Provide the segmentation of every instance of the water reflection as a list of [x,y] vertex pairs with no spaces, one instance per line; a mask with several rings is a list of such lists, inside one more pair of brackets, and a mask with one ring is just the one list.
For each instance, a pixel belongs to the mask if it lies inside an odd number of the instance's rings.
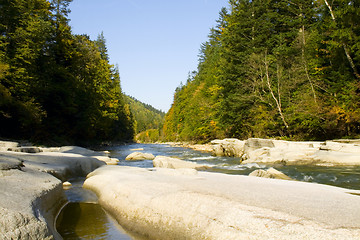
[[109,216],[97,202],[97,196],[92,192],[83,188],[82,187],[84,179],[82,177],[77,179],[71,179],[72,187],[66,190],[65,193],[69,202],[62,210],[57,219],[56,224],[57,230],[63,238],[64,240],[87,239],[94,239],[98,240],[102,239],[106,240],[109,239],[120,240],[139,239],[139,238],[129,234],[110,216]]
[[64,239],[70,240],[81,239],[117,239],[125,240],[132,239],[126,235],[122,234],[120,229],[118,229],[117,225],[105,212],[100,205],[92,203],[69,203],[63,210],[58,220],[58,231]]

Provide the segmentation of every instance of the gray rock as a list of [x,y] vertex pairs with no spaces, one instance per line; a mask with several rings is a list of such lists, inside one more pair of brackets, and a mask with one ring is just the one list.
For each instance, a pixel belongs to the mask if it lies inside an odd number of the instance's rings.
[[6,151],[10,148],[14,148],[18,147],[19,143],[17,142],[4,141],[0,141],[0,151]]
[[269,168],[268,170],[259,169],[254,171],[249,174],[249,176],[261,177],[266,178],[280,179],[287,180],[292,180],[290,177],[279,171],[273,168]]
[[51,152],[45,152],[33,154],[29,153],[13,152],[3,152],[0,154],[7,156],[14,157],[22,161],[23,161],[24,166],[30,169],[52,174],[54,176],[64,181],[72,177],[76,177],[85,176],[92,171],[101,166],[106,164],[106,163],[95,158],[88,156],[84,156],[76,154],[67,153]]
[[245,140],[245,144],[244,149],[245,153],[247,153],[254,150],[266,147],[269,148],[274,148],[275,146],[272,139],[268,139],[252,138]]
[[55,218],[57,213],[66,201],[66,198],[63,191],[61,181],[48,174],[26,169],[21,170],[13,169],[0,171],[4,175],[0,179],[0,190],[1,194],[0,201],[0,239],[62,239],[55,229]]
[[241,141],[237,139],[231,138],[226,138],[228,139],[219,140],[215,140],[211,141],[214,156],[218,156],[237,157],[241,157],[244,153],[244,141]]
[[107,153],[103,152],[98,152],[88,149],[76,146],[62,146],[64,147],[60,147],[59,152],[64,153],[70,153],[79,154],[85,156],[107,156]]
[[124,159],[127,161],[135,161],[148,160],[152,160],[156,157],[154,155],[150,153],[134,152],[130,154]]
[[8,148],[8,151],[20,152],[29,153],[39,153],[43,151],[38,147],[30,146],[22,146],[24,147]]
[[0,154],[0,170],[21,169],[20,168],[23,166],[22,161],[21,161],[18,159],[13,157]]
[[210,169],[210,167],[205,165],[202,165],[195,163],[187,161],[180,160],[180,159],[163,156],[157,156],[153,161],[153,167],[164,168],[178,169],[185,168],[199,170],[205,170]]
[[166,173],[158,170],[117,166],[105,166],[90,173],[83,186],[93,191],[99,196],[99,202],[120,224],[128,229],[145,235],[152,239],[278,239],[282,240],[295,239],[359,239],[360,231],[360,198],[357,191],[318,184],[243,176],[204,172],[192,175],[188,174],[170,174],[171,170],[175,172],[179,170],[166,169]]

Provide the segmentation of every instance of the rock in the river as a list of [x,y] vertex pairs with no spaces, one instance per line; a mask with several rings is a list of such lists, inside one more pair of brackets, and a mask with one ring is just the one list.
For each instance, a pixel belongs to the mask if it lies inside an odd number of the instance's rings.
[[92,150],[76,146],[62,146],[64,147],[60,147],[59,152],[64,153],[70,153],[77,154],[85,156],[107,156],[109,155],[105,152],[96,152]]
[[62,239],[55,229],[55,218],[59,210],[67,200],[63,190],[63,185],[66,189],[69,183],[62,184],[59,179],[64,181],[70,178],[84,176],[99,167],[105,165],[104,161],[100,161],[96,158],[106,158],[115,161],[105,156],[93,151],[77,147],[67,147],[63,148],[61,153],[60,148],[43,148],[44,152],[38,151],[33,147],[18,147],[17,143],[0,142],[0,159],[0,239]]
[[134,152],[130,154],[124,159],[127,161],[135,161],[148,160],[152,160],[156,157],[153,154],[149,153],[138,152]]
[[326,141],[325,143],[320,146],[320,150],[329,151],[334,151],[338,152],[351,153],[360,154],[360,144],[346,143],[342,143],[331,141]]
[[269,168],[268,170],[259,169],[252,172],[248,175],[251,176],[267,178],[281,179],[286,180],[292,180],[290,177],[279,171],[273,168]]
[[67,200],[62,189],[61,181],[48,174],[23,168],[19,170],[19,165],[15,164],[13,169],[0,170],[0,239],[63,239],[56,231],[54,227],[56,214]]
[[64,181],[72,177],[76,177],[85,176],[92,171],[106,163],[93,157],[70,153],[50,152],[33,153],[11,152],[1,152],[0,157],[13,157],[23,162],[23,163],[26,168],[47,173],[48,173]]
[[23,147],[9,148],[8,147],[8,151],[20,152],[31,153],[37,153],[42,152],[41,148],[33,146],[21,146]]
[[4,141],[0,141],[0,151],[8,151],[9,148],[14,148],[18,147],[19,143],[17,142]]
[[163,156],[157,156],[153,161],[153,165],[154,167],[163,168],[170,168],[175,169],[186,168],[199,170],[203,170],[210,169],[210,167],[205,165],[201,165],[196,163],[191,162],[182,160],[175,158]]
[[99,202],[121,225],[130,230],[144,235],[151,239],[287,239],[325,239],[329,240],[346,239],[359,239],[360,233],[360,197],[356,195],[360,192],[325,185],[283,180],[259,178],[244,176],[205,172],[199,172],[195,175],[169,174],[169,172],[178,170],[167,169],[165,173],[156,169],[148,169],[119,166],[104,166],[89,174],[83,186],[97,193]]
[[237,139],[231,138],[226,138],[228,139],[219,140],[215,140],[211,141],[212,146],[213,150],[213,154],[216,156],[238,157],[241,157],[244,153],[244,146],[245,142]]

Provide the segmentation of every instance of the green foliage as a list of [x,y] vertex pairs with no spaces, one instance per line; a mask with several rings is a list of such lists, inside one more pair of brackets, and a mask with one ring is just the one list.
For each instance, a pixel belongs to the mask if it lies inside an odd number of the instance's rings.
[[136,122],[136,133],[144,132],[145,131],[151,129],[162,129],[164,120],[165,113],[161,111],[156,109],[150,105],[146,104],[143,103],[133,97],[125,95],[126,101],[129,105],[131,111],[134,116],[134,118]]
[[308,0],[283,1],[273,0],[230,0],[228,9],[222,9],[216,27],[210,30],[209,41],[201,45],[198,69],[187,82],[176,90],[173,105],[165,117],[164,130],[167,140],[175,141],[184,140],[207,141],[217,137],[235,137],[239,138],[258,137],[274,137],[298,139],[323,139],[358,136],[360,132],[359,103],[360,87],[358,73],[360,71],[359,44],[360,33],[359,28],[360,14],[358,2],[347,0],[322,1]]
[[161,133],[159,129],[148,129],[148,130],[141,132],[136,135],[135,139],[137,142],[146,143],[154,143],[160,141],[161,141]]
[[60,140],[64,142],[81,144],[112,140],[131,140],[134,135],[135,128],[133,116],[121,90],[118,69],[109,63],[105,41],[102,33],[96,41],[90,40],[88,36],[72,34],[68,21],[67,15],[69,11],[68,6],[71,0],[54,0],[50,2],[45,0],[34,0],[28,1],[20,0],[4,1],[0,4],[0,93],[2,97],[0,101],[0,118],[2,129],[0,133],[1,137],[31,138],[44,142]]

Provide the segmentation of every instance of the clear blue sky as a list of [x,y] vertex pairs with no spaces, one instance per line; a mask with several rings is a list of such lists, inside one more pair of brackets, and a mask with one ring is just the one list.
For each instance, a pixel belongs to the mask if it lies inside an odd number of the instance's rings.
[[69,16],[73,34],[88,34],[94,41],[102,31],[107,41],[107,46],[111,64],[118,64],[123,92],[135,98],[156,108],[167,112],[172,103],[174,91],[181,82],[185,83],[189,72],[197,69],[198,57],[200,44],[206,41],[211,27],[215,26],[222,7],[227,7],[227,0],[101,0],[74,0],[70,5],[71,12]]

